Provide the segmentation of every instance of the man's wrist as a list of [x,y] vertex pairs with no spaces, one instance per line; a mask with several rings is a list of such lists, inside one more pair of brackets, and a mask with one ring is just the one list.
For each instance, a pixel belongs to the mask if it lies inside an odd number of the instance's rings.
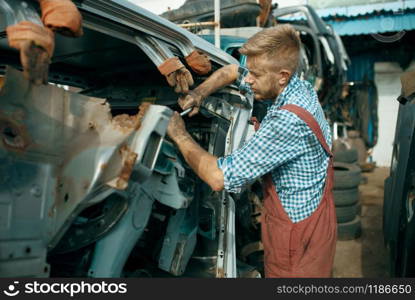
[[200,101],[199,105],[201,104],[206,97],[203,92],[203,91],[198,89],[198,88],[195,89],[189,92],[189,94],[197,98],[199,98],[199,103]]

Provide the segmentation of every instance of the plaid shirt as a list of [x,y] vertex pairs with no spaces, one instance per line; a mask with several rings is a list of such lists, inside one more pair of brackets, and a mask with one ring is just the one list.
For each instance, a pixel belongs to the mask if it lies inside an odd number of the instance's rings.
[[240,192],[241,187],[270,172],[279,197],[284,208],[292,222],[296,223],[310,216],[319,205],[325,181],[329,158],[312,131],[303,120],[293,113],[285,110],[278,110],[282,106],[288,104],[294,104],[302,107],[311,113],[317,121],[329,146],[331,146],[331,139],[330,130],[315,91],[309,83],[299,79],[295,74],[287,86],[268,109],[267,113],[261,124],[260,128],[244,146],[230,155],[218,159],[218,165],[224,173],[224,187],[229,192]]

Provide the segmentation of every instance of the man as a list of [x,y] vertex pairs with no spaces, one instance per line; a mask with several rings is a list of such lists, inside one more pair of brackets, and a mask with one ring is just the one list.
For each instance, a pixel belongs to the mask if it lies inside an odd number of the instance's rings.
[[[257,132],[244,146],[227,157],[217,158],[207,152],[197,145],[185,129],[184,122],[177,113],[172,117],[167,133],[177,145],[188,163],[203,181],[209,184],[214,191],[225,189],[230,192],[238,192],[242,186],[264,175],[264,210],[262,216],[262,240],[264,245],[265,277],[330,277],[333,263],[337,233],[335,210],[331,192],[333,172],[330,148],[331,140],[329,128],[315,92],[310,84],[299,79],[295,74],[298,65],[300,46],[300,40],[295,30],[289,25],[278,25],[255,34],[239,51],[247,57],[248,73],[244,80],[250,85],[256,101],[262,101],[268,99],[274,100]],[[218,70],[199,86],[178,102],[183,109],[194,106],[191,116],[197,113],[202,100],[214,91],[236,80],[240,73],[237,65],[230,65]]]

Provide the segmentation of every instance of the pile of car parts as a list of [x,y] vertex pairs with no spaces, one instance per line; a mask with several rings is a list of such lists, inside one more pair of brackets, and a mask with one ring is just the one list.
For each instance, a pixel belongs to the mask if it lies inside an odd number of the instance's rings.
[[[220,5],[221,15],[221,28],[228,28],[252,26],[264,26],[272,24],[272,4],[270,0],[262,0],[258,2],[257,0],[222,0]],[[214,17],[214,9],[212,0],[187,0],[182,6],[177,9],[164,12],[161,16],[173,22],[178,23],[193,22],[191,23],[213,21]]]

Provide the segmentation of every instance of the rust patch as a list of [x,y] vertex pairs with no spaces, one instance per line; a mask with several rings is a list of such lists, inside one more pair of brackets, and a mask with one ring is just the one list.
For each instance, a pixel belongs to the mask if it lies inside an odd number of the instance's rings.
[[131,116],[127,114],[116,115],[112,120],[112,122],[116,128],[124,132],[125,131],[129,131],[134,129],[138,127],[138,120],[137,115]]
[[127,132],[132,130],[136,130],[140,128],[141,127],[141,123],[144,116],[151,104],[152,103],[144,102],[139,106],[139,111],[137,115],[133,115],[133,116],[127,114],[123,114],[115,116],[112,120],[112,122],[115,127],[123,132]]
[[88,189],[90,186],[90,181],[86,180],[84,180],[82,184],[84,190],[88,190]]
[[225,272],[223,268],[219,268],[217,271],[216,276],[216,278],[225,278]]
[[103,163],[100,165],[100,169],[103,170],[105,170],[107,168],[108,164],[107,163]]
[[88,128],[91,130],[95,130],[96,128],[96,126],[94,122],[89,122],[88,124]]
[[133,170],[134,165],[136,161],[138,155],[130,149],[127,145],[123,145],[119,150],[121,157],[122,155],[123,162],[123,166],[116,182],[116,188],[124,190],[123,189],[127,188],[129,179]]
[[4,115],[0,115],[0,131],[1,139],[5,148],[16,151],[25,151],[30,144],[31,144],[31,140],[28,133],[27,129],[24,125],[17,122]]
[[141,127],[141,122],[143,118],[151,104],[152,103],[147,102],[143,102],[139,107],[139,113],[137,114],[138,120],[139,118],[140,125]]

